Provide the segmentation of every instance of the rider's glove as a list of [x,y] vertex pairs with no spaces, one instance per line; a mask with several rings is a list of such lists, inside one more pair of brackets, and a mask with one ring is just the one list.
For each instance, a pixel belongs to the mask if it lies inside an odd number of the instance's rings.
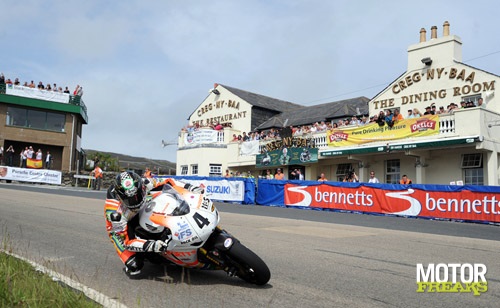
[[192,185],[188,183],[183,187],[191,192],[198,194],[202,194],[204,193],[204,189],[200,187]]
[[148,240],[144,245],[144,251],[147,252],[155,252],[157,253],[166,251],[169,244],[161,240]]

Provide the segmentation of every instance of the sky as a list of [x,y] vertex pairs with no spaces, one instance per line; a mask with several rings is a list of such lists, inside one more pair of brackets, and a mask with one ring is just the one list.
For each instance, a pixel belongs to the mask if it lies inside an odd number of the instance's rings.
[[362,96],[371,98],[406,71],[408,46],[418,43],[420,29],[425,28],[429,39],[431,26],[438,26],[438,37],[442,37],[442,25],[447,20],[450,24],[450,33],[462,38],[462,62],[500,76],[500,2],[479,0],[430,1],[282,0],[242,0],[124,1],[74,0],[46,1],[26,0],[21,2],[1,0],[0,21],[0,71],[8,78],[68,86],[72,92],[78,83],[84,89],[83,99],[88,109],[88,124],[83,127],[82,148],[176,162],[176,145],[162,147],[162,140],[175,143],[179,132],[216,83],[308,106]]

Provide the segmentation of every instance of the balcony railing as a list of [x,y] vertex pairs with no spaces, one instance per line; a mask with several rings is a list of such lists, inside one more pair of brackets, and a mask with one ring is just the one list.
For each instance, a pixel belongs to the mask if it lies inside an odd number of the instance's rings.
[[[497,139],[497,136],[487,123],[500,123],[500,114],[492,111],[477,107],[478,108],[461,109],[449,114],[444,114],[439,116],[439,133],[433,135],[418,137],[411,137],[393,140],[388,143],[412,142],[420,140],[424,141],[427,139],[444,139],[453,137],[468,136],[483,136],[486,138]],[[234,153],[230,156],[234,158],[234,162],[241,163],[254,161],[256,156],[244,156],[240,155],[241,143],[231,141],[233,134],[240,135],[239,131],[227,128],[222,131],[218,131],[213,140],[213,143],[227,146],[229,152]],[[312,144],[321,151],[333,149],[328,144],[326,131],[317,133],[311,133],[300,136],[309,140],[309,144]],[[279,138],[274,140],[259,140],[259,149],[261,153],[263,148],[270,143],[281,140]],[[180,134],[179,146],[187,148],[191,145],[184,143],[186,131]],[[358,147],[374,146],[380,144],[386,145],[388,141],[377,141],[367,144],[358,145]]]

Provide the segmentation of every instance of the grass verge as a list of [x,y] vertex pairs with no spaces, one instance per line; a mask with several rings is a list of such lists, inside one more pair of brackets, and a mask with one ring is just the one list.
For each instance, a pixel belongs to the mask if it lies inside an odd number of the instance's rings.
[[102,306],[86,297],[83,293],[68,287],[54,280],[49,276],[38,271],[29,263],[2,252],[0,252],[0,307],[102,307]]

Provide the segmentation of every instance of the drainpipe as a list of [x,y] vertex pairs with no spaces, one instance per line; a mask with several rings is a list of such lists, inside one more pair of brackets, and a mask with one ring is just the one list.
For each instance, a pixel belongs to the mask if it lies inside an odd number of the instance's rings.
[[69,171],[70,172],[72,172],[72,159],[73,155],[74,139],[75,121],[75,116],[76,115],[72,114],[72,127],[71,136],[70,153]]

